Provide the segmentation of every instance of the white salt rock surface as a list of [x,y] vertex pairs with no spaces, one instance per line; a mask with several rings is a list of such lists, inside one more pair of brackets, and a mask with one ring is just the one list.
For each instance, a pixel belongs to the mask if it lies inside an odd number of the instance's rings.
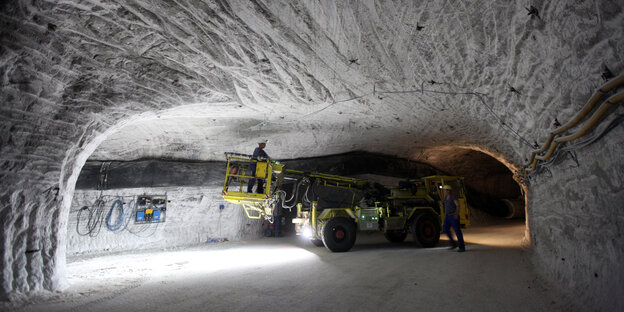
[[[160,2],[146,1],[90,2],[18,0],[1,4],[0,66],[1,138],[0,159],[0,201],[2,261],[1,297],[64,287],[67,230],[76,180],[85,160],[165,157],[219,160],[224,151],[246,152],[260,139],[269,139],[274,158],[291,158],[324,155],[360,149],[426,161],[425,155],[438,156],[440,149],[458,146],[484,151],[516,171],[525,161],[534,143],[542,144],[550,133],[554,118],[566,123],[603,82],[600,77],[606,64],[615,74],[622,72],[624,4],[620,1],[533,1],[540,18],[528,16],[525,2],[502,3],[494,1],[416,3],[412,1],[294,1]],[[622,257],[622,160],[622,129],[618,127],[600,142],[577,152],[578,164],[559,166],[527,187],[528,219],[533,259],[539,270],[597,310],[623,310]]]

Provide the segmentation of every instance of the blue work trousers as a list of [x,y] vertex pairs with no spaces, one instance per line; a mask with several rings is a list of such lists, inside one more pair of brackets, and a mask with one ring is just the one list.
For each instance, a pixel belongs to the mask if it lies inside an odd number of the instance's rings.
[[257,181],[258,185],[255,192],[260,194],[264,193],[264,179],[250,179],[249,182],[247,190],[248,193],[252,193],[254,185],[255,185]]
[[[461,249],[465,248],[462,232],[461,232],[459,220],[454,217],[456,216],[450,215],[446,215],[444,220],[443,229],[447,235],[450,241],[452,246],[457,246]],[[450,231],[450,227],[453,228],[457,237],[457,244],[452,236]]]
[[[247,191],[248,193],[252,193],[254,185],[258,182],[258,186],[256,192],[261,194],[265,192],[263,187],[264,183],[264,179],[260,179],[252,178],[249,181]],[[252,163],[249,168],[251,177],[256,175],[256,164]]]

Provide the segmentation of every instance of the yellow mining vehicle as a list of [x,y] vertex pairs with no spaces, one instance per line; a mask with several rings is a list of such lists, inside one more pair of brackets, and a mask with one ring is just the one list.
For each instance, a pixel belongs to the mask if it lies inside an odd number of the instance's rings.
[[[273,211],[280,206],[287,209],[296,207],[297,211],[296,217],[292,219],[297,234],[306,237],[317,246],[324,246],[334,252],[348,251],[354,245],[357,231],[382,231],[389,242],[403,242],[410,232],[421,247],[433,247],[438,244],[444,212],[441,202],[443,185],[450,185],[460,204],[460,224],[465,227],[469,225],[469,216],[463,182],[463,178],[451,176],[431,176],[412,180],[402,181],[399,186],[389,188],[367,180],[326,174],[285,169],[283,164],[270,160],[254,160],[248,155],[226,153],[227,167],[223,191],[224,200],[241,205],[249,218],[264,218],[273,223]],[[247,193],[247,186],[250,179],[262,179],[265,184],[264,193]],[[255,172],[248,171],[255,166]]]

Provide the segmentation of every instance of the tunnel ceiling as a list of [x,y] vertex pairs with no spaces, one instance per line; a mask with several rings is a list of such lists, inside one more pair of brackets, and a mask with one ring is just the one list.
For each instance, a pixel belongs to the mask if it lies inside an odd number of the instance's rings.
[[528,2],[456,1],[156,1],[15,1],[4,4],[2,17],[6,31],[2,33],[3,86],[38,77],[53,88],[32,84],[15,87],[55,103],[48,110],[51,115],[71,113],[84,124],[102,123],[119,128],[93,152],[92,158],[127,160],[152,157],[210,160],[221,159],[224,151],[249,152],[258,139],[269,139],[268,153],[277,158],[309,157],[359,150],[427,160],[423,155],[439,155],[447,145],[478,148],[520,164],[532,149],[528,145],[545,140],[555,118],[564,121],[576,112],[600,83],[604,64],[616,68],[622,64],[622,43],[615,41],[622,33],[622,4],[610,1],[580,3],[533,1],[538,15],[527,14]]

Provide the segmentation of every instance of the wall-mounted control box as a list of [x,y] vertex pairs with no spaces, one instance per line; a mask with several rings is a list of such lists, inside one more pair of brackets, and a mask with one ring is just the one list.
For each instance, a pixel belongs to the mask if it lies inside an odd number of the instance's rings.
[[147,223],[151,223],[164,222],[166,218],[167,204],[167,195],[139,195],[136,199],[135,223],[140,224]]

